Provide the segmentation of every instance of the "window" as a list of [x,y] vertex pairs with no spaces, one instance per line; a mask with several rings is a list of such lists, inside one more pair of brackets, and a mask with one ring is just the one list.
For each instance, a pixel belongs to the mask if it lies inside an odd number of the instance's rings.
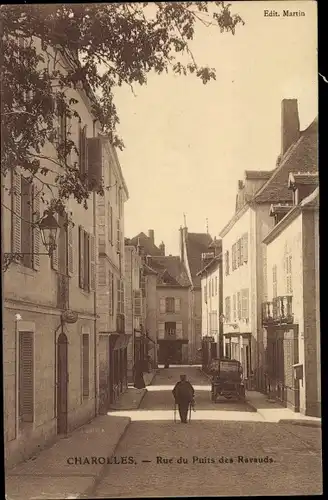
[[242,289],[241,292],[241,319],[246,320],[250,319],[249,318],[249,290],[247,289]]
[[231,320],[231,304],[230,297],[226,297],[225,300],[225,316],[227,321],[230,322]]
[[237,268],[242,265],[242,254],[241,256],[242,248],[242,242],[240,238],[237,242],[236,247],[237,256],[236,259],[236,266]]
[[79,287],[85,291],[89,292],[95,289],[95,275],[96,271],[95,266],[95,237],[87,232],[79,225]]
[[118,279],[117,280],[117,313],[120,314],[124,314],[124,283],[122,280]]
[[236,321],[237,319],[237,298],[235,293],[233,296],[233,320]]
[[232,247],[232,270],[234,271],[236,268],[236,245],[235,243]]
[[277,296],[277,267],[275,264],[272,268],[272,275],[273,293],[273,298],[276,298]]
[[82,334],[82,393],[83,399],[88,398],[89,396],[89,362],[90,364],[89,355],[90,355],[89,350],[89,334]]
[[33,267],[33,232],[32,228],[33,216],[32,218],[33,210],[33,185],[25,178],[21,175],[21,249],[22,253],[27,253],[30,255],[24,255],[22,262],[24,266],[31,268]]
[[19,332],[19,372],[18,376],[19,378],[18,395],[19,415],[20,423],[33,422],[34,418],[34,347],[33,332]]
[[87,138],[87,126],[82,127],[80,123],[79,132],[79,166],[80,170],[81,178],[86,180],[86,179],[88,172],[88,159]]
[[170,337],[175,337],[176,333],[176,322],[165,322],[165,336]]
[[175,299],[172,297],[168,297],[165,299],[166,305],[166,313],[174,313],[175,311]]
[[241,293],[239,292],[237,292],[237,317],[239,321],[242,317],[242,310],[241,297]]
[[225,254],[225,275],[229,275],[230,271],[229,264],[230,264],[229,259],[229,251],[226,251]]
[[113,243],[113,212],[110,203],[108,203],[108,240],[112,245]]
[[292,284],[292,257],[293,256],[289,255],[286,258],[286,293],[287,295],[291,295],[293,293]]

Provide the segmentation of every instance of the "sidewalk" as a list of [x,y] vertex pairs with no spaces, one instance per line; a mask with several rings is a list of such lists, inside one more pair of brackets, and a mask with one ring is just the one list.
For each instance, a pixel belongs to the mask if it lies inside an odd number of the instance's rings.
[[112,415],[98,416],[90,423],[85,425],[67,437],[61,439],[51,447],[43,451],[37,456],[13,468],[6,472],[6,498],[13,500],[28,500],[47,499],[45,500],[87,498],[96,484],[105,472],[108,460],[113,456],[115,450],[131,421],[130,417],[124,417]]
[[[110,410],[114,411],[135,410],[139,408],[141,403],[147,392],[147,389],[136,389],[131,385],[119,398],[114,404],[110,405]],[[153,380],[156,375],[157,371],[153,370],[152,372],[143,374],[146,386],[150,386]]]
[[288,408],[282,406],[277,402],[273,400],[269,400],[267,395],[261,393],[256,391],[246,391],[246,397],[247,403],[255,409],[263,417],[265,421],[284,423],[314,427],[321,427],[321,418],[306,416],[297,412],[295,412]]
[[[264,421],[281,423],[314,427],[321,427],[321,418],[305,416],[301,414],[284,407],[274,400],[269,400],[267,395],[261,393],[256,391],[246,391],[246,403],[250,406],[262,417]],[[201,373],[210,380],[212,378],[200,368]]]

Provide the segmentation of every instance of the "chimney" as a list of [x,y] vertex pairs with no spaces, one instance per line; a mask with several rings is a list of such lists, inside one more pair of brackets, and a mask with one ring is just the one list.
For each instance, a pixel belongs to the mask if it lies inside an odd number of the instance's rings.
[[154,230],[150,229],[148,231],[148,236],[151,240],[154,245]]
[[165,256],[165,245],[163,241],[162,241],[160,245],[159,244],[159,249],[161,253],[161,255]]
[[298,108],[298,104],[297,99],[283,99],[281,107],[281,155],[284,155],[291,145],[295,143],[299,139],[300,135],[300,126]]

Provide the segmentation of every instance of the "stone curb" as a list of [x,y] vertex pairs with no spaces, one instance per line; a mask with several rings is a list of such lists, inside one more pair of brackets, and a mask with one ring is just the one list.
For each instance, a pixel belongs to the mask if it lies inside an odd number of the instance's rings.
[[[98,485],[105,476],[107,471],[110,464],[105,464],[99,469],[99,473],[92,479],[92,484],[87,487],[83,492],[79,493],[78,499],[88,499],[92,498],[92,495]],[[115,445],[110,453],[110,458],[113,458],[115,456],[115,452],[126,433],[128,428],[131,423],[131,418],[128,416],[128,420]]]
[[321,428],[321,421],[314,421],[303,419],[305,420],[284,419],[282,419],[277,422],[280,424],[288,424],[295,425],[304,426],[308,427]]

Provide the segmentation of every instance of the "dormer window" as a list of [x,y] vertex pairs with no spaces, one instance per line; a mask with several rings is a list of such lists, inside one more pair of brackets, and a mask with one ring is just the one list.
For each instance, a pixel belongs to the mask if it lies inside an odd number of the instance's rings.
[[304,199],[312,193],[318,184],[318,174],[311,172],[301,173],[299,172],[295,174],[291,173],[290,172],[288,182],[288,189],[292,190],[293,194],[293,205],[298,205]]
[[274,217],[275,226],[276,225],[281,221],[290,210],[292,207],[292,205],[285,203],[287,204],[281,204],[271,205],[270,210],[270,216]]

